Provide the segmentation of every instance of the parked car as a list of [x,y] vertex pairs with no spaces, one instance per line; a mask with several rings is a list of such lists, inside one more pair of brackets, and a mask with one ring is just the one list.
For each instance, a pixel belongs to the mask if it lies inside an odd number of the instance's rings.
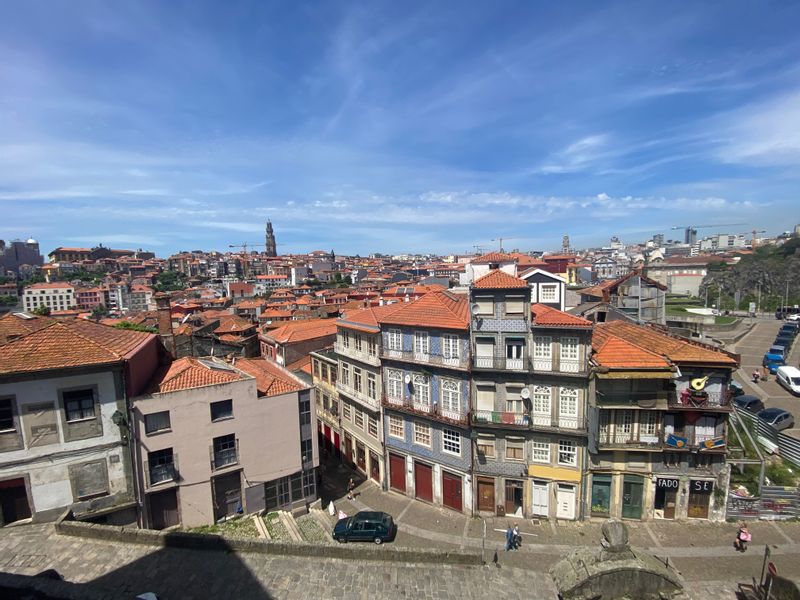
[[772,345],[779,345],[783,346],[788,349],[790,348],[794,340],[794,336],[789,333],[779,333],[775,339]]
[[787,354],[787,350],[785,346],[777,345],[772,345],[768,350],[767,354],[779,355],[785,360]]
[[777,369],[785,365],[784,358],[780,355],[776,354],[772,354],[766,353],[762,360],[762,366],[767,367],[770,373],[775,374]]
[[741,395],[734,398],[733,401],[734,405],[739,409],[744,410],[751,413],[756,414],[765,409],[765,405],[761,399],[755,396],[749,395]]
[[786,317],[786,320],[790,322],[800,322],[800,314],[793,314]]
[[781,330],[794,330],[796,333],[800,327],[800,315],[792,315],[797,318],[795,318],[790,321],[785,322],[781,327]]
[[781,366],[776,369],[776,378],[779,384],[795,395],[800,395],[800,370],[795,367],[789,366]]
[[372,541],[377,544],[393,540],[397,530],[391,515],[384,512],[370,511],[362,511],[353,516],[341,519],[335,525],[332,534],[333,539],[343,543],[351,541]]
[[757,414],[758,418],[772,426],[779,431],[794,427],[795,422],[792,414],[785,410],[773,407],[761,411]]

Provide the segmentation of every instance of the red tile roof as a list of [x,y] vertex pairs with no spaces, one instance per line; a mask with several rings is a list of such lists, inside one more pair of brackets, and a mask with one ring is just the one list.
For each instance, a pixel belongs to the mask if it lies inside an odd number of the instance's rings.
[[635,276],[640,276],[642,280],[664,291],[669,288],[659,282],[642,275],[638,271],[634,271],[615,280],[607,281],[592,287],[579,290],[579,294],[600,298],[605,298],[605,294],[615,291],[617,287],[629,279]]
[[628,370],[641,369],[657,369],[662,370],[671,368],[670,362],[658,354],[639,347],[621,338],[611,335],[604,335],[596,330],[592,340],[593,352],[593,358],[600,366],[612,369],[624,369]]
[[392,304],[388,304],[383,306],[369,307],[359,310],[347,310],[337,322],[338,326],[370,332],[379,332],[381,319],[404,307],[405,303],[397,302]]
[[140,346],[156,336],[152,334],[131,330],[122,330],[80,319],[55,320],[48,325],[0,347],[0,374],[21,373],[94,365],[100,365],[120,363]]
[[256,327],[257,326],[250,321],[238,316],[229,314],[226,316],[220,316],[220,325],[213,331],[217,335],[248,332],[251,329],[253,333]]
[[381,316],[379,323],[384,324],[465,330],[469,325],[468,301],[466,295],[459,295],[446,291],[426,294],[418,299],[407,303],[402,303],[398,309]]
[[610,321],[596,325],[593,332],[593,347],[600,344],[609,336],[616,337],[641,350],[657,354],[667,360],[679,365],[694,365],[699,364],[726,367],[736,367],[740,364],[738,356],[712,346],[681,338],[659,331],[653,327],[634,324],[626,321]]
[[48,326],[54,322],[54,319],[29,313],[8,313],[0,318],[0,345]]
[[514,255],[500,252],[492,252],[474,259],[470,262],[473,264],[484,264],[506,262],[515,262],[518,260]]
[[287,365],[286,368],[288,371],[293,372],[301,371],[309,375],[312,375],[311,355],[306,355],[301,358]]
[[75,288],[72,284],[65,282],[53,282],[49,283],[44,282],[40,283],[36,283],[28,285],[23,289],[54,289]]
[[259,396],[273,396],[301,390],[308,387],[289,371],[274,363],[261,358],[257,359],[244,358],[236,360],[236,367],[256,378],[256,383]]
[[337,327],[335,319],[309,319],[305,320],[288,322],[272,330],[263,334],[263,338],[280,343],[294,343],[307,340],[329,336],[335,336]]
[[[193,357],[184,357],[160,369],[150,383],[147,394],[175,392],[190,389],[223,384],[246,379],[246,376],[224,363],[208,358],[200,360]],[[216,368],[208,365],[220,365]]]
[[590,329],[593,325],[591,321],[576,316],[556,309],[542,304],[534,304],[530,307],[534,321],[533,326],[556,327],[577,327]]
[[506,289],[527,288],[529,283],[498,269],[494,269],[485,275],[474,281],[472,287],[478,289]]

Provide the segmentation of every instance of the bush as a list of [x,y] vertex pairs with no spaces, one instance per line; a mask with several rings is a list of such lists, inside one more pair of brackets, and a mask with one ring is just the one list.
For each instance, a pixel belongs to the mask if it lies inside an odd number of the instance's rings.
[[790,468],[787,464],[782,461],[768,464],[766,471],[766,476],[773,485],[779,486],[792,487],[797,485],[797,473]]

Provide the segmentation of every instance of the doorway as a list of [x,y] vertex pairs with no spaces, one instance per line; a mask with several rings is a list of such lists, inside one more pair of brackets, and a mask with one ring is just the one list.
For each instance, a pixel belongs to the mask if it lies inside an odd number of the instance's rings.
[[607,474],[593,474],[592,479],[591,516],[608,517],[610,514],[610,503],[612,476]]
[[364,444],[356,440],[356,463],[357,467],[362,473],[366,473],[366,452]]
[[390,481],[390,487],[395,490],[404,493],[406,492],[405,457],[391,453],[389,455]]
[[24,478],[18,478],[2,481],[0,481],[0,523],[7,524],[32,517],[31,510],[28,500],[27,492]]
[[532,491],[532,514],[537,516],[548,517],[549,515],[549,499],[548,482],[546,481],[533,480]]
[[416,498],[431,502],[433,501],[433,490],[432,467],[422,463],[415,462],[414,468],[415,476],[415,484]]
[[443,505],[460,512],[462,511],[462,477],[442,471],[442,497]]
[[559,519],[573,520],[575,517],[575,499],[576,497],[575,486],[564,484],[557,484],[557,512],[556,517]]
[[629,476],[625,476],[623,482],[622,517],[630,519],[641,519],[642,515],[643,480],[641,477]]
[[656,483],[656,489],[654,503],[655,516],[670,520],[675,518],[675,513],[679,483],[679,479],[657,478]]
[[524,485],[522,481],[518,480],[506,480],[505,487],[505,511],[507,515],[512,515],[523,516],[523,494]]
[[376,482],[380,483],[380,464],[379,460],[378,455],[371,451],[369,452],[370,468],[370,477]]
[[688,518],[698,518],[707,519],[709,514],[709,507],[711,495],[714,485],[714,481],[695,480],[690,481],[688,501],[687,514]]
[[172,489],[148,495],[151,527],[154,529],[160,530],[180,524],[178,508],[177,493],[177,488]]
[[494,480],[490,478],[478,477],[477,481],[478,497],[478,509],[481,511],[486,511],[495,512],[495,497]]
[[239,471],[221,476],[212,479],[212,485],[214,505],[214,518],[215,522],[224,517],[238,515],[242,511],[241,494],[241,476]]

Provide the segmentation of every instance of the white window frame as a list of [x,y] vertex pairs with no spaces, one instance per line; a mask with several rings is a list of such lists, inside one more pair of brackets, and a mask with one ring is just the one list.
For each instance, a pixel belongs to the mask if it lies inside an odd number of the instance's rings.
[[339,379],[342,385],[346,387],[350,387],[350,370],[349,365],[345,363],[341,363],[340,374]]
[[524,414],[524,401],[521,395],[521,391],[525,386],[522,384],[506,384],[506,412],[517,414]]
[[575,361],[579,360],[579,341],[577,337],[568,336],[570,337],[562,337],[560,341],[560,360]]
[[[476,441],[476,448],[477,452],[487,458],[495,458],[496,454],[496,440],[495,436],[488,434],[478,434],[478,437]],[[490,453],[481,450],[482,446],[484,448],[492,448]]]
[[578,407],[579,393],[577,388],[567,387],[562,386],[559,391],[559,415],[567,417],[578,417]]
[[459,432],[453,429],[443,428],[442,431],[442,452],[445,453],[457,456],[461,456],[461,436]]
[[460,341],[458,336],[454,334],[448,334],[446,333],[442,335],[442,356],[446,359],[460,359]]
[[414,355],[421,356],[428,356],[430,353],[430,334],[426,331],[414,331],[413,338],[414,345],[413,350]]
[[532,443],[532,461],[537,463],[550,464],[551,462],[551,445],[549,441],[541,441],[533,438]]
[[403,418],[395,415],[388,415],[388,437],[405,440],[405,422]]
[[489,296],[484,296],[482,297],[475,297],[474,301],[477,307],[477,315],[484,316],[494,316],[494,298]]
[[378,438],[378,421],[376,417],[368,413],[367,417],[367,421],[368,433],[373,437]]
[[427,376],[417,373],[413,374],[414,396],[414,401],[420,404],[429,405],[431,404],[430,384],[430,380]]
[[353,372],[353,388],[356,392],[363,393],[363,371],[361,368],[354,365],[352,368]]
[[461,386],[459,380],[447,379],[440,379],[440,406],[441,410],[449,411],[455,413],[461,413]]
[[431,446],[431,425],[418,421],[413,421],[413,442],[414,444],[430,448]]
[[343,348],[348,349],[349,349],[350,345],[350,337],[348,332],[344,331],[342,334],[342,344]]
[[552,336],[534,336],[534,358],[546,360],[552,360]]
[[373,399],[377,399],[377,378],[375,374],[367,371],[367,394],[369,398]]
[[551,303],[559,301],[559,294],[558,292],[559,284],[555,283],[541,283],[539,291],[539,303]]
[[532,404],[534,419],[536,416],[541,417],[547,416],[548,421],[552,416],[552,387],[548,386],[534,386],[532,396]]
[[342,403],[342,415],[345,420],[350,421],[352,420],[351,411],[351,406],[348,402],[344,401]]
[[387,369],[387,393],[390,398],[401,399],[404,397],[403,390],[403,375],[402,371],[394,369]]
[[506,306],[506,315],[525,315],[525,298],[522,296],[507,296],[505,300]]
[[390,329],[388,332],[387,341],[388,349],[395,351],[402,351],[402,334],[401,330],[397,329]]
[[354,422],[353,420],[355,426],[362,430],[364,429],[364,412],[357,407],[354,407]]
[[[577,443],[571,440],[558,440],[558,464],[566,466],[577,466]],[[562,460],[563,457],[571,457],[571,460]]]

